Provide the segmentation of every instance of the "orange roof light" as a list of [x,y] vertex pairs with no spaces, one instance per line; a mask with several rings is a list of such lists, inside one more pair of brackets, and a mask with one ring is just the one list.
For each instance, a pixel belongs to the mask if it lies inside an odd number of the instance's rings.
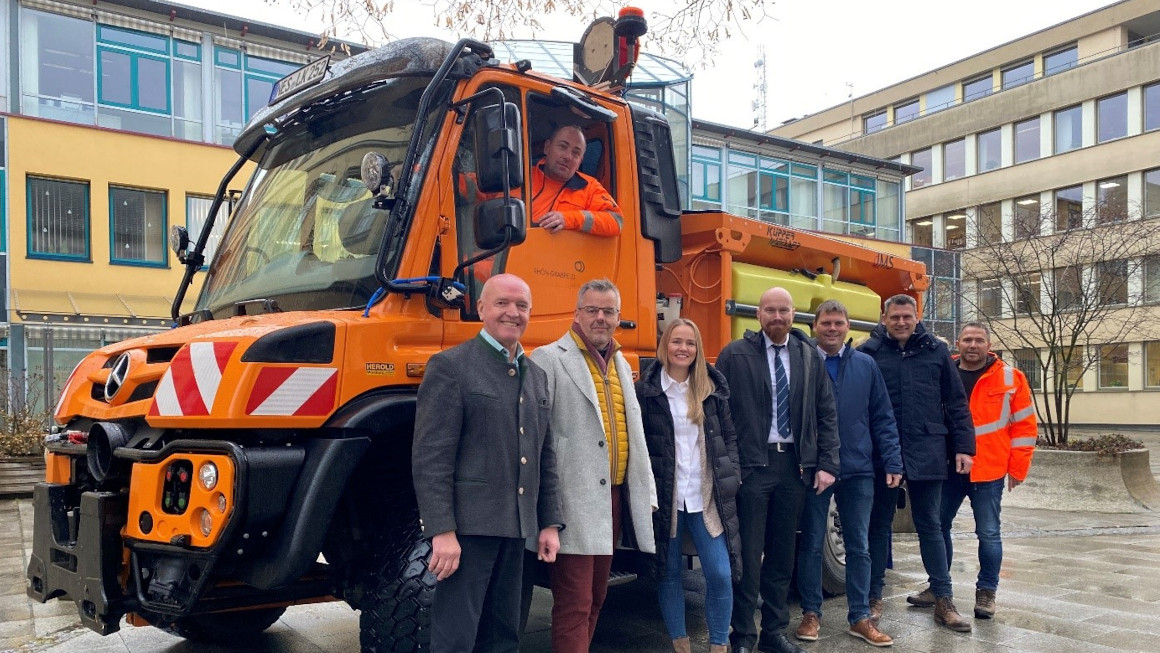
[[643,17],[644,13],[642,9],[635,7],[630,6],[626,6],[619,11],[618,18],[621,18],[627,16],[632,16]]

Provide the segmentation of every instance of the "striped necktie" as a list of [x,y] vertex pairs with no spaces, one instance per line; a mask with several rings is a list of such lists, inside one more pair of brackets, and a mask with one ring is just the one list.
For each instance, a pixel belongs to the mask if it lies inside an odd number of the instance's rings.
[[772,345],[774,349],[774,370],[776,386],[776,407],[778,426],[778,434],[780,438],[787,440],[791,438],[789,415],[790,399],[789,384],[780,355],[781,351],[787,345]]

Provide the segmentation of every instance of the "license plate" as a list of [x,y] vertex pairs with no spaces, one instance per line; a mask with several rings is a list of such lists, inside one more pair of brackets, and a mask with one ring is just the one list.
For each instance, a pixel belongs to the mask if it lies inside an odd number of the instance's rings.
[[328,55],[308,64],[279,80],[273,88],[269,104],[273,104],[303,89],[318,83],[323,79],[329,66],[330,56]]

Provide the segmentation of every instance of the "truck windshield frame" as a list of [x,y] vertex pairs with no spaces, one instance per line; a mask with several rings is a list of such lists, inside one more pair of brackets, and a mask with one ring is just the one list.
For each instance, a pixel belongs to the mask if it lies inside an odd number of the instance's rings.
[[361,183],[359,167],[363,156],[372,150],[385,155],[394,168],[391,173],[397,181],[412,136],[420,96],[432,78],[410,75],[383,80],[320,100],[298,112],[273,134],[230,221],[217,255],[210,267],[195,309],[221,319],[236,314],[238,305],[256,300],[273,300],[282,311],[350,309],[364,307],[380,285],[375,273],[379,252],[388,233],[398,230],[409,219],[418,195],[445,113],[451,85],[446,83],[439,100],[432,103],[408,192],[396,211],[377,207],[371,192]]

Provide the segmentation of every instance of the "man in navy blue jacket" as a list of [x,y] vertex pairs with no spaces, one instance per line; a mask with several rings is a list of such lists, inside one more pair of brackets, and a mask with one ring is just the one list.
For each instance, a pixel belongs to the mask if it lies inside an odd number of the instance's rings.
[[[963,385],[947,346],[919,323],[915,298],[900,294],[885,300],[882,320],[860,350],[875,358],[889,393],[899,431],[907,489],[924,567],[931,581],[928,593],[907,599],[914,605],[935,608],[934,622],[960,632],[969,632],[972,625],[955,610],[951,581],[940,520],[942,486],[949,473],[969,474],[975,452],[974,427]],[[894,492],[884,490],[876,493],[869,536],[873,569],[871,584],[872,616],[874,599],[880,599],[891,526],[895,504]]]
[[801,532],[798,559],[798,583],[803,616],[795,635],[802,641],[816,641],[822,612],[822,553],[831,498],[835,497],[841,521],[846,557],[846,586],[849,634],[876,646],[889,646],[894,642],[891,637],[879,631],[870,617],[869,599],[871,563],[868,545],[868,531],[876,476],[885,476],[880,482],[894,489],[900,484],[903,470],[899,439],[889,395],[877,365],[868,355],[855,350],[847,340],[850,328],[847,309],[837,300],[827,300],[816,309],[813,328],[819,353],[825,358],[825,367],[833,385],[838,415],[840,475],[838,481],[824,492],[806,496],[800,524]]

